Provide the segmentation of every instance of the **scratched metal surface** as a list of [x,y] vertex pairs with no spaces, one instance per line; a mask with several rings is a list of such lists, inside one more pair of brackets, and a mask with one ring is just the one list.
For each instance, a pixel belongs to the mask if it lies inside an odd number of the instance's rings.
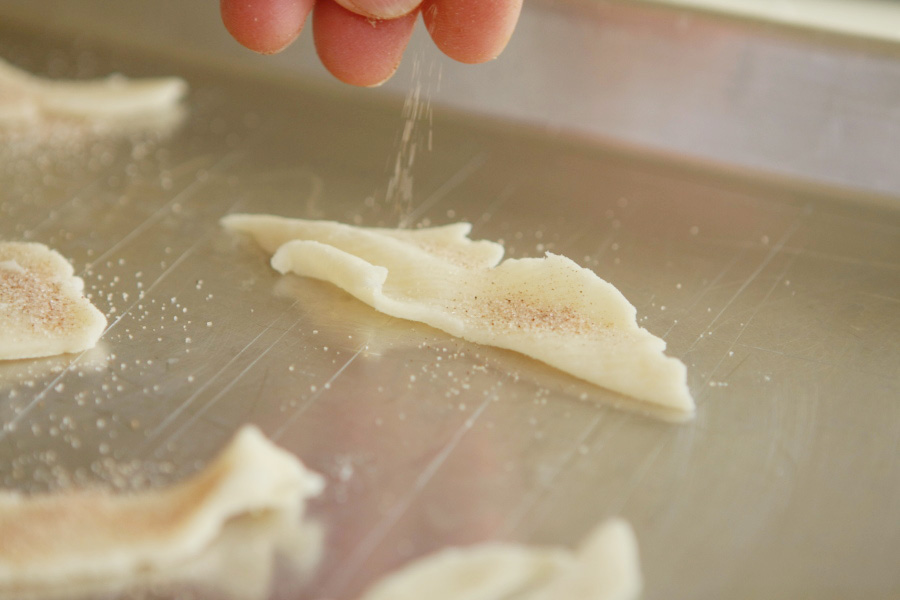
[[[110,324],[99,350],[83,355],[0,365],[0,484],[25,491],[109,479],[109,462],[139,461],[147,483],[165,484],[198,469],[242,423],[253,422],[328,478],[330,486],[311,511],[326,533],[321,567],[301,591],[276,567],[270,597],[350,599],[374,577],[436,547],[494,539],[573,544],[592,524],[615,514],[631,520],[640,541],[648,598],[890,598],[900,592],[897,558],[900,553],[900,309],[900,212],[859,202],[850,194],[775,185],[649,160],[498,122],[435,110],[433,150],[416,159],[412,219],[419,223],[474,222],[474,237],[505,241],[510,256],[532,256],[549,249],[569,256],[617,285],[636,306],[643,326],[667,339],[671,354],[685,361],[698,407],[696,419],[681,425],[613,406],[621,401],[511,353],[476,347],[420,325],[389,320],[324,284],[276,275],[254,245],[221,231],[216,220],[227,212],[246,211],[391,225],[399,216],[383,195],[402,122],[399,102],[361,102],[310,88],[196,67],[139,53],[3,28],[3,54],[35,70],[66,74],[180,74],[192,83],[189,116],[169,139],[96,140],[79,149],[50,152],[5,148],[0,173],[0,238],[41,240],[70,257]],[[194,583],[187,590],[201,599],[228,595]]]

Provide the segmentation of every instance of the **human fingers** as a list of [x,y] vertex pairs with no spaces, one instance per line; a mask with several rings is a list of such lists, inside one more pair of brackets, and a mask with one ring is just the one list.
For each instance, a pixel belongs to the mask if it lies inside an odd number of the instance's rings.
[[352,12],[365,16],[381,19],[394,19],[409,14],[421,4],[422,0],[335,0],[342,6]]
[[425,0],[422,5],[423,19],[434,42],[445,54],[458,61],[472,64],[485,62],[496,58],[506,46],[515,28],[522,6],[522,0]]
[[306,19],[316,0],[220,0],[220,10],[225,27],[239,43],[252,50],[265,54],[278,53],[291,43],[300,33]]
[[396,71],[413,30],[418,13],[417,10],[399,18],[381,21],[370,19],[345,9],[333,0],[318,0],[313,15],[313,31],[316,48],[322,64],[337,78],[346,83],[361,86],[374,86],[383,83]]

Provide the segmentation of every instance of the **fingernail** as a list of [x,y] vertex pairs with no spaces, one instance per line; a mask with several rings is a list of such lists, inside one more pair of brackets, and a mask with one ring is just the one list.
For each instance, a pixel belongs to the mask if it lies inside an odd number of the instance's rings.
[[364,87],[371,88],[377,88],[382,86],[393,77],[397,69],[395,68],[389,75],[382,80],[372,84],[367,85]]

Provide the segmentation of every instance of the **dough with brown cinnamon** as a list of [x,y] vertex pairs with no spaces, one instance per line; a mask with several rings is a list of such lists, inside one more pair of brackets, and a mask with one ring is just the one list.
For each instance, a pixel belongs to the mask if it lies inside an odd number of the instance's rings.
[[584,380],[634,398],[684,412],[693,412],[694,403],[687,386],[685,364],[664,354],[666,342],[636,324],[636,310],[614,286],[564,256],[548,253],[542,258],[508,259],[501,262],[504,246],[493,242],[469,240],[469,223],[411,230],[356,227],[334,222],[283,218],[275,216],[234,214],[223,218],[225,228],[250,234],[272,256],[271,265],[282,274],[290,272],[329,281],[382,312],[398,318],[419,321],[469,341],[513,350],[541,361]]
[[247,426],[238,432],[222,453],[204,470],[185,482],[166,489],[127,494],[85,490],[32,496],[11,492],[0,492],[0,592],[39,586],[43,587],[107,578],[117,578],[176,567],[205,550],[216,539],[226,522],[238,516],[266,510],[302,510],[305,500],[320,493],[324,485],[322,477],[304,467],[294,455],[273,445],[255,427]]
[[83,296],[84,280],[75,276],[72,265],[58,253],[40,243],[0,242],[0,360],[32,358],[83,351],[95,346],[107,324],[106,317]]

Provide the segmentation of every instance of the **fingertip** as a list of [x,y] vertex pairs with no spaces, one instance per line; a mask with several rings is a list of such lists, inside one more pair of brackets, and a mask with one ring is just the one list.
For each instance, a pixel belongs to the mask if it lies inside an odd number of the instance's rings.
[[454,60],[468,64],[479,64],[495,59],[502,53],[511,38],[521,12],[522,0],[425,0],[422,11],[425,24],[434,42],[442,52]]
[[369,19],[344,8],[332,0],[319,0],[313,14],[313,32],[316,48],[322,63],[331,74],[344,83],[364,87],[377,87],[388,81],[398,68],[415,24],[417,11],[396,19],[382,21]]
[[220,0],[220,10],[223,22],[227,30],[240,44],[254,51],[264,54],[273,54],[283,50],[295,40],[302,30],[306,19],[316,0]]

